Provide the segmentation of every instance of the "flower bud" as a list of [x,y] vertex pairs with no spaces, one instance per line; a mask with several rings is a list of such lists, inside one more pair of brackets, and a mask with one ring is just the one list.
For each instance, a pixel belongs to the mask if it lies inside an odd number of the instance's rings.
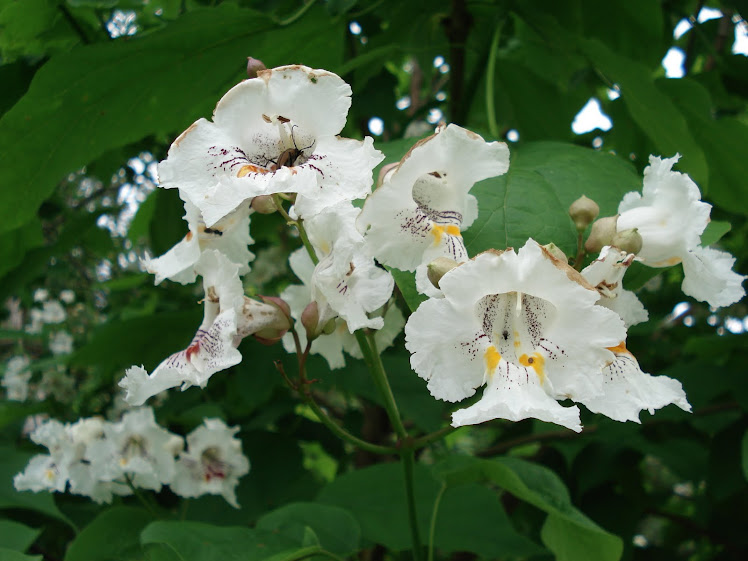
[[253,198],[250,205],[252,209],[256,212],[260,214],[271,214],[277,211],[277,208],[272,196],[270,195],[261,195]]
[[611,245],[612,240],[616,233],[616,227],[618,215],[601,218],[594,222],[589,236],[585,243],[585,250],[589,253],[596,254],[606,245]]
[[445,257],[438,257],[438,258],[429,263],[427,267],[427,275],[430,282],[437,288],[439,288],[439,282],[445,274],[459,265],[456,261]]
[[311,341],[315,339],[320,335],[321,331],[319,324],[319,313],[318,306],[316,301],[312,301],[304,309],[301,316],[301,322],[305,329],[307,340]]
[[329,319],[322,329],[322,333],[326,335],[330,335],[331,334],[336,330],[337,326],[337,317],[332,317],[334,318]]
[[578,232],[582,232],[596,219],[599,214],[599,205],[584,195],[572,203],[569,208],[569,214],[573,221]]
[[643,241],[642,237],[639,233],[637,228],[631,228],[617,233],[611,241],[610,245],[615,247],[630,254],[636,254],[641,251]]
[[289,307],[284,301],[276,297],[260,297],[263,301],[258,301],[245,296],[241,314],[238,319],[237,326],[237,337],[242,338],[252,334],[260,342],[264,344],[272,344],[278,341],[288,330],[292,324]]
[[568,265],[568,258],[565,252],[564,252],[553,243],[548,243],[550,244],[543,245],[542,248],[551,255],[563,263]]
[[262,61],[258,59],[252,57],[248,57],[247,64],[247,74],[249,78],[256,78],[260,70],[266,70],[266,67]]

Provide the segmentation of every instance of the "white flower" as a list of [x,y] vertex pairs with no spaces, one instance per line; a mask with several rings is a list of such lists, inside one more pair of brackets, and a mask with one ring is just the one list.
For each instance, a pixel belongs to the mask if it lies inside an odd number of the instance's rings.
[[260,71],[257,78],[246,80],[231,89],[217,104],[212,122],[200,118],[171,145],[167,160],[159,164],[159,176],[162,187],[176,188],[200,210],[207,226],[211,226],[247,199],[260,195],[287,192],[298,193],[296,212],[304,217],[338,201],[364,197],[369,193],[372,182],[372,171],[383,156],[373,148],[372,138],[361,141],[339,138],[351,103],[351,89],[339,76],[328,72],[295,65]]
[[441,256],[464,262],[468,259],[461,233],[470,226],[478,215],[477,200],[468,192],[476,182],[505,173],[509,164],[509,152],[506,144],[497,142],[486,143],[479,135],[455,125],[449,125],[432,136],[417,143],[385,177],[382,183],[366,201],[358,223],[359,229],[365,233],[368,246],[376,258],[386,265],[410,271]]
[[171,485],[172,491],[183,497],[196,497],[205,494],[222,495],[228,503],[239,509],[235,494],[235,489],[241,477],[249,472],[249,461],[242,453],[240,440],[234,436],[239,431],[239,427],[228,428],[220,419],[205,419],[203,424],[187,436],[187,450],[181,454],[176,466],[176,473]]
[[197,208],[189,200],[185,202],[185,219],[188,223],[189,231],[185,238],[173,247],[165,254],[155,259],[145,258],[143,262],[147,271],[156,276],[155,285],[167,278],[183,284],[193,283],[197,275],[195,267],[203,251],[210,249],[218,250],[239,267],[239,275],[245,274],[250,270],[248,263],[254,259],[254,255],[247,247],[254,242],[249,233],[250,213],[249,203],[243,203],[208,229]]
[[[291,254],[289,261],[292,269],[303,284],[288,286],[281,294],[281,298],[289,304],[292,316],[296,319],[295,328],[303,350],[307,343],[306,333],[301,321],[301,314],[309,303],[313,300],[311,287],[314,265],[303,247]],[[332,333],[319,335],[312,343],[310,353],[323,355],[331,369],[341,368],[345,366],[344,351],[355,358],[363,358],[356,339],[345,320],[337,317]],[[374,337],[380,351],[390,346],[403,328],[405,321],[401,311],[394,305],[389,305],[383,319],[384,326],[375,332]],[[283,345],[287,352],[292,353],[296,352],[293,336],[289,333],[283,337]],[[323,310],[320,315],[319,326],[323,326],[336,314],[327,306],[327,311]]]
[[69,289],[65,289],[60,292],[59,296],[62,301],[67,304],[72,304],[75,300],[75,295],[74,291]]
[[277,307],[244,297],[242,285],[238,275],[238,265],[230,262],[227,257],[215,250],[206,250],[194,268],[202,275],[205,292],[205,305],[204,319],[188,347],[168,357],[149,375],[143,367],[134,366],[127,370],[125,377],[118,384],[127,390],[126,401],[132,405],[141,405],[150,397],[169,388],[181,386],[183,390],[194,385],[204,388],[212,374],[239,363],[242,357],[237,348],[242,338],[267,328],[278,330],[289,327],[287,318]]
[[6,398],[11,401],[26,401],[29,393],[29,381],[32,375],[29,369],[30,361],[28,357],[24,355],[13,356],[7,363],[1,384],[5,388],[6,394]]
[[33,294],[33,298],[34,302],[43,302],[48,299],[49,295],[49,291],[44,288],[37,288]]
[[619,206],[618,232],[636,227],[643,240],[642,248],[637,257],[645,264],[652,267],[664,267],[683,263],[685,277],[682,287],[684,293],[715,307],[727,306],[741,299],[745,294],[742,284],[744,277],[732,271],[734,258],[725,252],[700,246],[702,235],[709,221],[711,205],[700,201],[701,194],[698,188],[688,175],[672,171],[672,166],[681,157],[677,155],[671,158],[650,157],[650,165],[645,169],[642,194],[631,192],[626,194]]
[[623,289],[622,282],[624,274],[634,260],[636,256],[625,252],[613,247],[604,246],[598,258],[594,261],[581,272],[582,276],[600,293],[601,298],[598,304],[613,310],[622,318],[627,328],[631,326],[648,320],[648,314],[643,305],[632,291]]
[[472,406],[453,413],[453,426],[478,423],[495,418],[518,420],[532,417],[562,425],[577,431],[581,430],[578,407],[561,407],[556,399],[582,400],[602,394],[601,369],[614,358],[609,348],[625,338],[625,330],[619,317],[612,311],[596,305],[600,295],[569,267],[529,240],[520,251],[486,252],[445,274],[439,282],[444,298],[427,300],[412,314],[405,327],[407,348],[412,354],[410,363],[417,374],[428,381],[428,388],[434,397],[456,402],[472,395],[477,387],[487,383],[482,399]]
[[181,437],[167,431],[156,423],[152,409],[145,407],[127,412],[119,423],[107,423],[103,425],[104,438],[89,442],[85,452],[85,459],[91,463],[91,475],[96,479],[104,481],[122,481],[128,476],[132,481],[133,485],[157,491],[173,479],[175,467],[175,456],[181,451],[183,444]]
[[53,333],[50,337],[49,348],[53,355],[63,355],[72,353],[74,339],[70,333],[66,331],[60,331]]
[[631,421],[639,423],[640,410],[647,409],[651,415],[656,410],[672,403],[686,411],[692,411],[679,381],[665,376],[652,376],[642,371],[635,357],[625,348],[625,342],[609,349],[616,355],[614,361],[603,369],[603,395],[581,401],[587,408],[596,413],[600,413],[620,422]]

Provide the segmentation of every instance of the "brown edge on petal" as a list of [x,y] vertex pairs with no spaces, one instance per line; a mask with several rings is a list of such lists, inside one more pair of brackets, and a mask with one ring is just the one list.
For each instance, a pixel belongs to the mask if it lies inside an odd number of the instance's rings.
[[308,75],[309,78],[312,83],[316,83],[319,78],[331,76],[340,78],[337,74],[321,69],[313,69],[304,65],[295,64],[293,65],[286,65],[270,69],[262,70],[257,73],[257,77],[263,79],[266,83],[269,82],[273,72],[296,71],[301,71]]
[[176,138],[172,144],[172,146],[178,148],[182,140],[193,130],[197,127],[198,123],[198,121],[197,121],[192,124]]
[[558,259],[542,246],[538,244],[544,256],[551,261],[554,266],[566,274],[569,279],[579,284],[583,287],[590,290],[597,291],[580,273],[567,264]]

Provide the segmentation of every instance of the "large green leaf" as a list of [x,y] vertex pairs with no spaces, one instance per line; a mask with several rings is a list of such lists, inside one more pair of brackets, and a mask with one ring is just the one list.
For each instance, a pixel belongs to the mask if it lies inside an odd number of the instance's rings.
[[[645,66],[633,60],[617,54],[597,40],[580,40],[580,46],[596,68],[600,71],[612,82],[620,87],[621,97],[627,108],[631,117],[652,141],[662,156],[669,157],[677,153],[684,155],[681,168],[690,174],[693,179],[703,186],[707,185],[709,171],[703,151],[692,135],[683,115],[672,101],[656,87],[651,71]],[[641,158],[647,154],[639,154]]]
[[274,533],[257,531],[242,527],[224,527],[195,522],[175,521],[158,521],[150,524],[143,531],[140,538],[142,545],[160,544],[167,547],[176,556],[170,556],[181,561],[260,561],[280,552],[297,549],[294,541]]
[[314,503],[292,503],[269,513],[261,518],[256,525],[256,530],[278,533],[291,539],[302,545],[305,533],[305,528],[311,528],[319,540],[320,545],[327,550],[342,556],[352,555],[358,549],[361,531],[358,523],[352,515],[342,508]]
[[0,547],[0,561],[42,561],[42,556],[40,555],[32,556],[26,555],[17,551],[10,549]]
[[[491,558],[529,555],[543,550],[516,532],[495,494],[481,486],[456,484],[455,489],[447,489],[442,498],[436,521],[435,547],[445,552],[470,551]],[[323,489],[319,497],[320,501],[342,507],[351,512],[359,521],[364,537],[394,550],[405,550],[411,548],[411,542],[405,498],[405,490],[401,465],[389,463],[376,465],[343,475]],[[439,486],[430,468],[419,464],[415,466],[415,502],[421,535],[426,536],[425,529],[429,527],[434,505],[439,493]]]
[[36,539],[42,530],[34,529],[15,521],[2,519],[0,522],[0,547],[22,552],[26,551],[28,548]]
[[598,202],[602,216],[615,214],[623,193],[641,188],[641,179],[630,164],[612,155],[569,144],[549,142],[524,144],[512,151],[509,170],[505,175],[478,183],[471,191],[479,200],[479,216],[463,237],[470,256],[491,248],[521,247],[530,236],[542,244],[553,242],[569,254],[576,250],[576,232],[568,214],[568,206],[583,194]]
[[65,556],[65,561],[110,561],[119,560],[124,561],[136,558],[140,555],[140,543],[139,538],[141,531],[152,521],[153,516],[143,509],[139,508],[120,506],[104,511],[82,530],[70,545]]
[[488,481],[499,486],[516,497],[533,505],[548,514],[541,536],[544,542],[556,555],[559,561],[575,561],[581,559],[594,559],[598,561],[619,561],[623,550],[621,539],[603,530],[572,505],[566,486],[556,474],[548,468],[516,458],[503,458],[488,460],[464,457],[453,457],[436,467],[444,480],[449,486],[472,481]]
[[236,6],[227,2],[215,8],[193,10],[157,33],[131,39],[85,46],[53,58],[39,70],[26,95],[0,119],[0,150],[6,163],[0,169],[0,231],[12,230],[27,221],[63,176],[116,147],[132,143],[152,134],[174,133],[185,128],[196,118],[207,114],[223,92],[242,78],[244,62],[249,54],[261,57],[268,66],[300,61],[313,66],[336,67],[342,55],[343,25],[332,25],[322,8],[312,10],[294,24],[278,29],[266,14]]

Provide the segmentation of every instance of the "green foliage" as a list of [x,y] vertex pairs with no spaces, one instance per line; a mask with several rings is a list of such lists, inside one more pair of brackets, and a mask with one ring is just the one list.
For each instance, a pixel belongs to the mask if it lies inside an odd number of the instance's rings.
[[[623,194],[640,190],[649,155],[683,156],[675,169],[690,175],[714,209],[701,243],[731,251],[737,272],[746,273],[748,197],[748,57],[731,52],[733,34],[748,10],[747,2],[711,1],[726,17],[698,23],[694,1],[511,0],[436,2],[133,0],[0,0],[0,299],[0,377],[12,356],[29,356],[32,389],[45,377],[64,371],[69,393],[37,392],[26,402],[0,401],[0,561],[51,559],[187,561],[410,558],[593,561],[745,559],[748,551],[743,512],[748,500],[748,388],[744,365],[748,338],[736,326],[748,313],[744,302],[718,312],[682,296],[682,267],[655,269],[633,264],[624,286],[639,293],[651,320],[628,331],[627,345],[645,371],[682,381],[694,413],[669,407],[625,425],[585,411],[580,435],[539,421],[493,422],[447,434],[453,404],[435,400],[410,366],[402,335],[381,355],[389,387],[372,377],[366,361],[346,356],[346,368],[332,371],[317,354],[306,362],[307,379],[290,389],[279,371],[292,376],[296,356],[249,339],[241,343],[242,363],[211,378],[209,385],[150,400],[162,425],[183,436],[211,417],[235,426],[252,469],[237,487],[238,510],[216,494],[185,500],[166,490],[114,498],[112,505],[97,505],[77,495],[16,492],[12,480],[41,449],[26,438],[41,414],[67,422],[91,415],[117,415],[116,383],[132,364],[152,368],[189,343],[202,318],[202,285],[154,284],[138,258],[165,253],[188,232],[178,190],[155,190],[155,163],[165,158],[170,143],[196,119],[207,118],[224,92],[245,77],[246,56],[261,58],[268,67],[299,63],[336,72],[352,85],[353,99],[343,135],[362,139],[372,116],[385,121],[375,145],[386,156],[380,167],[396,162],[433,129],[436,112],[493,140],[512,140],[509,172],[473,186],[480,214],[463,236],[469,254],[521,246],[531,237],[543,244],[552,242],[574,258],[578,235],[566,210],[582,193],[599,203],[601,216],[614,215]],[[251,216],[257,261],[243,283],[247,295],[275,294],[296,281],[285,262],[300,241],[277,215]],[[63,322],[27,332],[38,288],[57,300],[66,288],[75,292]],[[591,97],[613,121],[612,130],[574,134],[570,123]],[[391,270],[401,295],[395,303],[406,317],[426,298],[417,292],[413,273]],[[383,454],[362,450],[321,423],[307,400],[311,394],[336,427],[385,450]],[[684,51],[683,78],[666,78],[660,61],[672,46]],[[72,355],[52,355],[48,343],[62,329],[75,339]],[[411,516],[402,458],[415,449]],[[106,26],[130,15],[134,26],[117,36]],[[386,414],[394,401],[408,438]],[[674,27],[691,16],[692,28],[675,40]],[[674,317],[673,307],[688,300],[688,310]],[[424,548],[414,550],[413,525]]]

